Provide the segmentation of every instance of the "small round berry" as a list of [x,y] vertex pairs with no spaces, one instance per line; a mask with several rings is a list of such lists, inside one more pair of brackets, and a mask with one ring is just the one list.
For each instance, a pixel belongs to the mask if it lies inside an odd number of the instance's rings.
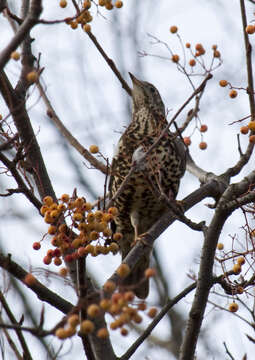
[[61,8],[65,8],[67,5],[67,1],[65,0],[61,0],[59,3],[59,4]]
[[25,276],[24,281],[24,283],[28,286],[30,287],[34,285],[35,285],[36,281],[36,278],[30,273],[29,273]]
[[59,275],[63,277],[67,276],[68,272],[67,268],[61,268],[59,271]]
[[228,308],[230,312],[237,312],[239,307],[238,308],[238,304],[234,302],[232,303],[230,303]]
[[127,277],[130,272],[130,267],[126,264],[125,263],[121,264],[118,268],[117,271],[116,271],[118,275],[122,278],[123,278]]
[[132,302],[133,301],[135,296],[133,292],[134,291],[128,291],[124,293],[124,299],[129,302]]
[[116,284],[112,281],[108,280],[108,282],[107,280],[103,286],[103,289],[104,291],[109,293],[113,292],[116,288]]
[[245,264],[245,259],[242,255],[241,257],[238,257],[237,261],[237,265],[238,264],[241,266]]
[[10,56],[11,58],[12,59],[16,61],[18,61],[20,58],[20,53],[16,51],[13,51]]
[[37,81],[38,79],[38,73],[36,71],[33,71],[29,72],[26,76],[26,78],[29,83],[33,83]]
[[67,338],[68,337],[67,334],[66,330],[63,328],[59,328],[55,331],[55,335],[58,339],[62,339],[62,340]]
[[116,1],[115,3],[115,7],[118,8],[122,8],[123,6],[123,2],[121,1]]
[[236,90],[232,89],[229,94],[230,98],[236,98],[238,94]]
[[213,54],[215,58],[220,58],[221,57],[221,53],[217,50],[215,50]]
[[74,336],[76,333],[76,329],[72,327],[67,327],[69,328],[65,329],[66,334],[67,338]]
[[251,135],[249,138],[249,142],[253,144],[255,144],[255,135]]
[[204,49],[202,44],[200,43],[199,43],[195,45],[195,49],[200,52],[201,51]]
[[146,278],[154,277],[156,274],[156,270],[153,268],[147,268],[144,273]]
[[187,43],[185,44],[186,48],[190,48],[191,46],[191,44],[189,43]]
[[84,24],[83,26],[83,30],[88,33],[89,32],[91,31],[91,25],[89,24]]
[[47,255],[43,258],[43,261],[45,265],[49,265],[52,261],[52,257]]
[[128,330],[125,328],[121,328],[121,335],[123,336],[127,336],[128,334]]
[[250,34],[248,35],[254,34],[255,30],[255,27],[252,25],[247,25],[245,30],[247,34]]
[[89,148],[90,153],[95,154],[99,152],[99,147],[96,145],[91,145]]
[[196,60],[195,59],[191,59],[189,62],[189,64],[192,68],[193,67],[196,65]]
[[91,1],[90,0],[86,0],[85,2],[84,0],[83,7],[86,11],[87,10],[91,7]]
[[241,286],[238,286],[237,289],[237,293],[239,294],[243,294],[244,290],[245,289]]
[[227,80],[221,80],[220,79],[219,84],[221,87],[226,87],[228,84]]
[[100,307],[105,311],[109,309],[111,305],[111,300],[104,298],[106,299],[102,299],[100,302]]
[[97,337],[103,339],[105,339],[109,337],[109,333],[107,329],[108,328],[102,328],[98,330],[97,333]]
[[68,194],[63,194],[61,197],[61,201],[65,202],[65,203],[69,201],[70,198]]
[[113,240],[117,242],[121,240],[123,237],[122,233],[116,232],[118,233],[113,234]]
[[199,147],[201,150],[205,150],[207,147],[207,143],[205,142],[200,142]]
[[200,128],[200,132],[205,132],[209,129],[208,128],[206,124],[202,124]]
[[87,314],[92,318],[93,318],[97,317],[100,313],[100,307],[96,304],[93,304],[89,305],[89,306],[87,310]]
[[245,135],[249,132],[249,130],[248,126],[243,126],[240,128],[240,132]]
[[81,333],[84,334],[89,334],[93,332],[95,328],[95,326],[93,322],[89,320],[85,320],[83,321],[82,322],[80,328]]
[[137,315],[134,315],[133,319],[135,323],[139,324],[140,323],[142,322],[142,318],[139,314],[135,314]]
[[57,266],[58,266],[62,265],[62,261],[60,257],[56,257],[54,260],[54,264]]
[[174,63],[178,63],[179,61],[179,55],[177,54],[173,54],[171,59]]
[[50,225],[48,229],[48,234],[52,235],[56,234],[57,230],[57,227],[54,225]]
[[50,206],[53,204],[53,198],[50,196],[45,196],[43,199],[43,203],[47,206],[49,207]]
[[117,216],[118,214],[118,209],[115,207],[111,207],[108,209],[108,213],[114,216]]
[[67,254],[64,259],[66,261],[64,262],[70,263],[74,260],[72,254]]
[[113,8],[113,7],[112,3],[108,2],[105,4],[105,8],[108,10],[112,10]]
[[178,31],[178,27],[174,25],[170,27],[170,32],[174,34],[175,33]]
[[33,244],[33,248],[34,250],[38,250],[42,247],[41,246],[40,242],[34,242]]
[[250,122],[249,121],[248,126],[249,130],[255,131],[255,120]]
[[117,243],[113,242],[112,242],[109,247],[109,252],[110,250],[113,254],[117,254],[119,250],[119,247]]
[[217,246],[218,251],[219,250],[223,250],[224,248],[224,244],[222,243],[218,243]]
[[147,307],[146,303],[142,302],[143,303],[138,304],[138,310],[144,311],[148,308]]
[[191,141],[190,137],[184,137],[183,139],[184,143],[186,146],[190,146],[191,145]]
[[79,316],[76,314],[72,314],[74,315],[69,316],[67,321],[70,326],[72,327],[76,327],[79,323]]
[[70,24],[71,28],[73,29],[77,29],[78,25],[79,24],[75,21],[72,21]]
[[235,275],[236,274],[240,274],[241,270],[241,268],[240,264],[236,263],[238,264],[234,264],[233,269],[232,269]]
[[106,5],[106,1],[104,0],[99,0],[98,3],[99,6],[105,6]]
[[153,308],[150,308],[147,314],[150,318],[154,318],[155,317],[157,313],[157,309],[155,307],[151,307]]
[[215,43],[213,46],[212,44],[212,50],[217,50],[217,46],[218,47]]

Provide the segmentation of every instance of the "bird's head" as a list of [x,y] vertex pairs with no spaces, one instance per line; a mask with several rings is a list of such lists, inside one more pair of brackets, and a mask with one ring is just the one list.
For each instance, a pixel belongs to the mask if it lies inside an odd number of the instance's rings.
[[133,104],[133,109],[137,109],[141,107],[148,107],[153,111],[154,111],[158,112],[165,116],[165,107],[160,95],[158,91],[155,86],[145,81],[142,81],[136,78],[133,74],[129,73],[130,76],[133,84],[132,94]]

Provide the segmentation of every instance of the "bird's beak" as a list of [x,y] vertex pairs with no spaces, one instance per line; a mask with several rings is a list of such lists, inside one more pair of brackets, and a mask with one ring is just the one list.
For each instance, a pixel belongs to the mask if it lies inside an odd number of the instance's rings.
[[130,77],[134,86],[135,85],[141,86],[142,85],[142,81],[138,80],[133,74],[129,72]]

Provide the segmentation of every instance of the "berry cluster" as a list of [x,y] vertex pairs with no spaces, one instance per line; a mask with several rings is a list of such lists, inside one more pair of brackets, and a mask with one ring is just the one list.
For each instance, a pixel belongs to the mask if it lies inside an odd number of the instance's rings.
[[251,135],[249,135],[249,142],[255,144],[255,135],[253,135],[255,132],[255,121],[253,120],[248,123],[248,125],[244,126],[241,127],[240,130],[241,133],[244,134],[244,135],[249,133],[249,131],[251,131],[254,133]]
[[[111,296],[101,299],[99,303],[94,303],[89,305],[86,310],[87,315],[87,319],[80,323],[78,315],[71,315],[67,321],[67,328],[61,327],[56,330],[55,335],[60,339],[64,339],[73,336],[77,331],[77,326],[80,325],[80,331],[84,336],[95,331],[95,322],[97,317],[108,313],[113,319],[110,323],[110,329],[115,330],[119,329],[122,336],[128,336],[128,331],[127,326],[132,323],[136,324],[140,324],[144,318],[140,314],[148,309],[146,302],[134,303],[135,296],[132,291],[120,292],[115,292],[116,286],[114,282],[108,280],[103,287],[105,294],[114,292]],[[100,338],[105,338],[109,336],[108,328],[100,328],[95,335]],[[157,315],[157,310],[155,307],[151,307],[146,313],[149,318],[153,318]],[[154,269],[147,269],[144,277],[150,277],[155,275]],[[120,267],[126,264],[122,264]]]
[[[90,32],[91,30],[91,25],[88,23],[92,22],[93,18],[93,17],[90,10],[91,6],[91,2],[90,0],[86,0],[82,3],[82,7],[80,10],[80,14],[74,19],[66,19],[66,23],[73,29],[77,29],[79,24],[81,26],[85,32]],[[112,10],[114,7],[119,9],[123,7],[123,2],[121,1],[116,1],[113,5],[112,0],[98,0],[98,4],[94,4],[98,6],[104,7],[108,10]],[[62,8],[66,8],[68,4],[67,0],[60,0],[59,5]]]
[[[46,196],[43,200],[43,205],[40,210],[45,222],[49,225],[48,230],[48,234],[52,236],[51,244],[56,248],[49,249],[43,261],[48,265],[54,260],[54,264],[58,266],[62,264],[62,256],[67,263],[87,255],[97,256],[100,254],[117,253],[119,249],[117,242],[122,239],[122,234],[116,232],[112,237],[112,232],[110,228],[110,223],[118,213],[117,208],[113,207],[109,208],[108,211],[96,210],[92,210],[92,205],[83,198],[79,197],[74,198],[70,198],[68,194],[63,194],[57,203],[53,201],[52,197]],[[35,242],[32,247],[36,250],[39,250],[41,246],[39,242]],[[65,224],[69,221],[69,225]]]

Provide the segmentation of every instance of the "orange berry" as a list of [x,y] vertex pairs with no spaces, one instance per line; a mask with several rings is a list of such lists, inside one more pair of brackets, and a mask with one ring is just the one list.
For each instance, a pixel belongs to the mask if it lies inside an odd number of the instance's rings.
[[79,24],[75,21],[72,21],[70,24],[71,28],[73,29],[77,29],[78,25]]
[[147,268],[144,273],[145,273],[145,277],[147,278],[154,277],[156,274],[156,270],[153,268]]
[[220,79],[219,84],[221,87],[226,87],[228,84],[227,80],[221,80]]
[[97,337],[103,339],[107,338],[109,337],[109,333],[107,329],[108,328],[102,328],[98,330],[97,333]]
[[98,3],[99,6],[105,6],[106,5],[106,1],[104,0],[99,0]]
[[138,304],[138,309],[142,311],[143,311],[147,309],[147,307],[146,303],[143,302],[143,303]]
[[72,327],[76,327],[79,323],[79,316],[76,314],[72,314],[74,315],[69,316],[67,321],[70,326]]
[[228,308],[230,312],[236,312],[237,311],[239,307],[237,303],[233,302],[234,303],[230,303]]
[[128,330],[125,328],[121,328],[121,335],[123,336],[127,336],[128,334]]
[[104,311],[105,309],[105,311],[109,309],[111,305],[111,300],[104,298],[106,299],[102,299],[100,302],[100,306]]
[[57,230],[57,227],[54,225],[50,225],[48,229],[48,234],[52,235],[56,234]]
[[110,250],[113,254],[117,254],[119,250],[119,248],[118,244],[113,242],[114,243],[111,243],[109,247],[109,252]]
[[236,90],[232,89],[229,94],[230,97],[233,98],[237,97],[238,94]]
[[42,247],[41,246],[40,242],[34,242],[33,244],[33,248],[34,250],[38,250]]
[[83,26],[83,30],[86,32],[90,32],[91,30],[91,25],[89,24],[84,24]]
[[121,1],[116,1],[115,3],[115,7],[118,8],[122,8],[123,4],[123,2]]
[[200,128],[200,132],[206,132],[208,129],[207,125],[203,124],[202,124]]
[[20,58],[20,53],[16,51],[13,51],[10,56],[11,58],[12,59],[16,61],[18,61]]
[[250,122],[249,121],[248,126],[249,130],[254,131],[255,131],[255,120]]
[[135,296],[133,292],[134,291],[128,291],[124,293],[124,299],[129,302],[132,302],[133,301]]
[[50,196],[45,196],[43,199],[43,203],[49,207],[50,206],[53,204],[53,198]]
[[150,308],[147,314],[150,318],[154,318],[155,317],[157,313],[157,309],[154,307],[152,308]]
[[28,286],[30,287],[34,285],[36,282],[36,278],[30,273],[29,273],[25,276],[24,281],[24,283]]
[[221,57],[221,53],[217,50],[216,51],[215,49],[213,54],[215,58],[220,58]]
[[56,257],[54,260],[54,264],[57,266],[58,266],[62,265],[62,261],[60,257]]
[[116,271],[118,275],[122,278],[123,278],[127,277],[130,272],[130,269],[128,265],[124,263],[122,264],[118,267],[117,271]]
[[241,267],[244,263],[245,265],[245,259],[242,255],[241,257],[238,257],[237,261],[237,265],[238,263]]
[[183,140],[186,146],[190,146],[191,145],[191,141],[190,137],[184,137]]
[[61,201],[66,202],[68,202],[70,197],[69,196],[68,194],[63,194],[61,197]]
[[196,63],[195,59],[191,59],[189,62],[189,64],[192,68],[193,67],[197,64]]
[[89,147],[89,151],[93,154],[94,154],[98,153],[99,149],[100,148],[96,145],[92,145]]
[[43,258],[43,261],[45,265],[49,265],[51,263],[52,259],[52,257],[47,255]]
[[80,328],[81,333],[84,334],[88,334],[93,332],[95,328],[95,326],[93,322],[89,320],[85,320],[83,321],[82,322]]
[[123,237],[124,236],[120,233],[117,233],[113,234],[113,240],[117,242],[121,240]]
[[237,293],[239,294],[243,294],[244,290],[245,289],[241,286],[238,286],[237,289]]
[[205,142],[200,142],[199,147],[201,150],[205,150],[207,147],[207,143]]
[[239,274],[241,272],[241,268],[240,264],[236,263],[238,264],[234,264],[233,269],[232,269],[234,273],[235,274]]
[[198,51],[204,50],[203,49],[203,45],[199,43],[195,45],[195,49]]
[[67,1],[65,0],[61,0],[59,3],[59,4],[61,8],[65,8],[67,5]]
[[36,71],[33,71],[29,72],[26,76],[26,78],[29,83],[33,83],[37,81],[38,79],[38,73]]
[[58,328],[55,332],[55,336],[59,338],[60,339],[64,339],[68,337],[67,334],[66,330],[63,328]]
[[86,0],[85,2],[84,0],[83,7],[86,11],[87,10],[91,7],[91,1],[90,0]]
[[108,2],[105,4],[105,8],[108,10],[112,10],[113,8],[113,7],[112,3]]
[[217,49],[217,45],[212,45],[212,50],[216,50]]
[[247,34],[250,34],[248,35],[254,34],[255,30],[255,27],[252,25],[247,25],[245,30]]
[[93,318],[98,316],[100,313],[100,307],[96,304],[93,304],[89,305],[89,306],[87,310],[87,314],[91,317]]
[[108,213],[114,216],[117,216],[118,214],[118,209],[115,207],[111,207],[108,209]]
[[191,44],[189,43],[187,43],[185,44],[186,48],[190,48],[191,46]]
[[173,54],[171,59],[174,63],[178,63],[179,61],[179,55],[175,54],[174,55]]
[[142,318],[139,314],[135,314],[133,318],[134,322],[138,324],[142,322]]
[[251,135],[249,138],[249,142],[253,144],[255,144],[255,135]]
[[170,32],[174,34],[175,33],[178,31],[178,27],[174,25],[170,27]]
[[247,134],[249,131],[249,130],[248,126],[243,126],[240,128],[240,132],[243,134]]
[[61,268],[59,271],[59,275],[63,277],[67,276],[68,272],[67,268]]
[[116,284],[112,281],[108,280],[108,282],[107,280],[103,286],[103,290],[106,292],[110,292],[109,293],[113,292],[116,288]]
[[217,246],[218,251],[219,250],[223,250],[224,246],[222,243],[218,243]]

